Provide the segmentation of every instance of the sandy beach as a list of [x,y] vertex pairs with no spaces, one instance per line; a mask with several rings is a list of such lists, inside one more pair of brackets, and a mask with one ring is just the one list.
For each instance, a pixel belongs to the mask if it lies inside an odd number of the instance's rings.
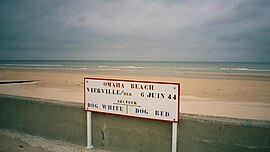
[[188,75],[188,77],[165,76],[161,76],[146,74],[133,74],[128,72],[93,70],[50,69],[18,68],[0,68],[0,82],[25,81],[32,81],[34,82],[16,83],[4,83],[0,84],[0,94],[5,94],[57,100],[83,103],[83,81],[84,77],[112,78],[117,79],[139,80],[173,82],[179,82],[181,85],[181,113],[188,113],[237,118],[264,120],[270,120],[270,75],[262,74],[237,74],[215,73],[195,72],[197,73],[179,73],[179,75]]

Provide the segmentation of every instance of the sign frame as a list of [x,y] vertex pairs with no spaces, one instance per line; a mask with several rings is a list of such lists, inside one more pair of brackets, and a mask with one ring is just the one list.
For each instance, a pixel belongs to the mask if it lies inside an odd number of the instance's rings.
[[[145,81],[125,79],[115,79],[105,78],[89,77],[85,77],[84,80],[84,110],[87,112],[92,112],[108,114],[121,116],[128,117],[144,119],[154,120],[167,122],[178,123],[179,123],[180,117],[180,111],[181,93],[181,87],[180,83],[170,82],[151,81]],[[173,85],[177,85],[178,89],[177,96],[178,96],[178,100],[176,101],[178,106],[177,113],[177,119],[175,120],[174,121],[155,118],[151,118],[136,116],[121,114],[106,112],[93,110],[89,109],[91,110],[86,109],[86,81],[87,79],[94,80],[102,81],[102,80],[106,81],[110,81],[127,82],[143,83],[154,84],[164,84]]]

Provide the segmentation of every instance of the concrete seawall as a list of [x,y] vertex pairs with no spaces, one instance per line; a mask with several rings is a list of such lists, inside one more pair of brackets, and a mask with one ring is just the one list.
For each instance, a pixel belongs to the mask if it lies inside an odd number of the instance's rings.
[[[0,95],[0,128],[13,130],[50,139],[55,139],[81,145],[86,145],[86,113],[83,109],[83,104],[63,102],[41,99]],[[178,128],[178,151],[206,151],[204,152],[214,151],[270,151],[270,121],[260,121],[226,118],[205,116],[186,114],[181,114],[181,119]],[[162,152],[171,151],[171,123],[158,121],[109,115],[94,113],[92,114],[93,130],[93,145],[98,148],[113,151],[138,152],[136,151],[153,152]]]

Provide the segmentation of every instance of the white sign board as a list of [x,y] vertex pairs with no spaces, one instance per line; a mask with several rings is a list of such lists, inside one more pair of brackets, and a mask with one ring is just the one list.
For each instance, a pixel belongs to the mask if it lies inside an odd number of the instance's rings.
[[179,122],[180,96],[180,83],[154,82],[139,81],[127,80],[103,79],[97,78],[84,78],[84,106],[86,111],[106,113],[127,116],[143,118],[173,122]]

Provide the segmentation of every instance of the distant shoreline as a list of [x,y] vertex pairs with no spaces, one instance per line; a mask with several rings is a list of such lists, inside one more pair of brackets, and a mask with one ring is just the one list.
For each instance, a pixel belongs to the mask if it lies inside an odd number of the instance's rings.
[[82,61],[74,60],[16,60],[0,60],[0,68],[21,68],[44,69],[79,70],[83,71],[86,70],[93,70],[102,71],[106,70],[113,71],[118,71],[134,73],[139,74],[141,73],[146,74],[160,75],[169,76],[178,76],[179,74],[188,73],[200,72],[207,73],[229,73],[233,74],[237,73],[252,74],[270,74],[270,63],[264,62],[203,62],[199,61],[195,62],[191,61],[94,61],[84,60]]

